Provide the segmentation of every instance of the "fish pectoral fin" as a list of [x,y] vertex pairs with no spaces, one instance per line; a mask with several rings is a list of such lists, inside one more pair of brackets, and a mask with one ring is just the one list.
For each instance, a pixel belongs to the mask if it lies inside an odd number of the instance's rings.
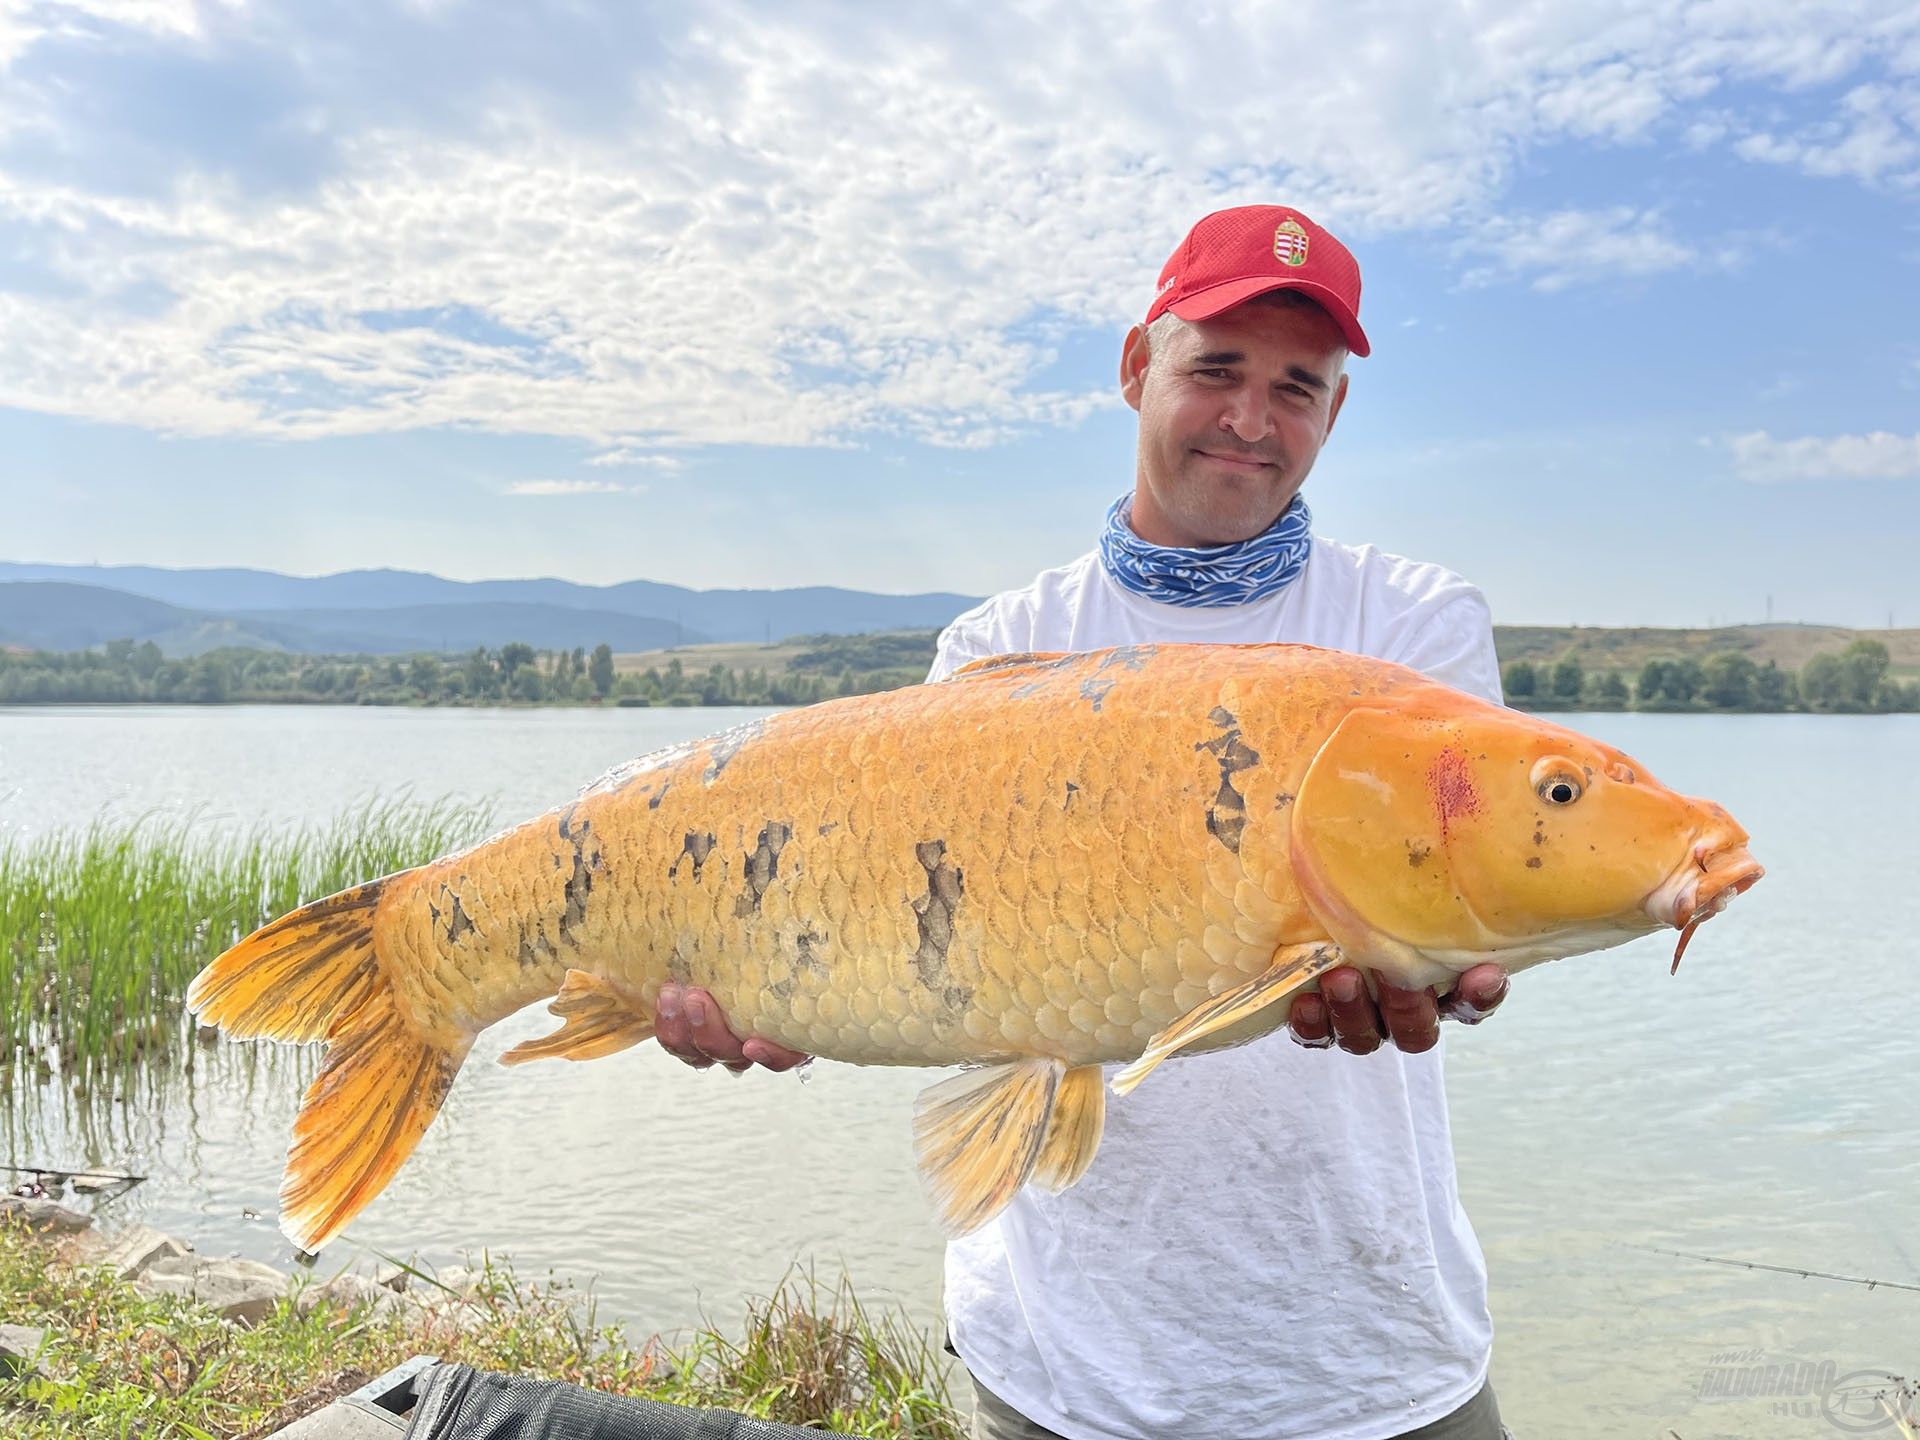
[[1104,1125],[1105,1093],[1100,1065],[1085,1065],[1068,1070],[1059,1084],[1043,1144],[1032,1171],[1032,1182],[1052,1193],[1059,1193],[1078,1181],[1092,1162],[1099,1145]]
[[547,1010],[565,1021],[561,1028],[546,1036],[517,1045],[500,1057],[502,1065],[515,1065],[543,1058],[562,1058],[575,1061],[595,1059],[624,1050],[653,1036],[653,1019],[603,977],[571,968]]
[[1343,961],[1340,949],[1329,942],[1283,947],[1266,970],[1252,979],[1213,996],[1152,1037],[1141,1056],[1116,1076],[1112,1088],[1116,1094],[1126,1095],[1162,1061],[1197,1040],[1230,1027],[1259,1010],[1282,1001]]
[[1049,1133],[1049,1124],[1066,1065],[1052,1058],[1037,1058],[974,1069],[924,1089],[914,1102],[913,1137],[917,1166],[940,1224],[950,1236],[969,1233],[998,1214],[1032,1175]]

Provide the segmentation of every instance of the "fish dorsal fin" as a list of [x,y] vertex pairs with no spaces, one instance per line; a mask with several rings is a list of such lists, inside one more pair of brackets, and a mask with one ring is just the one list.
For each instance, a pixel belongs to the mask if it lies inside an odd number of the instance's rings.
[[953,671],[947,678],[953,680],[972,678],[991,673],[1012,673],[1017,671],[1050,669],[1065,661],[1080,658],[1073,652],[1020,652],[991,656],[973,661]]
[[1068,1070],[1060,1082],[1045,1139],[1033,1169],[1032,1182],[1053,1194],[1064,1190],[1080,1179],[1097,1153],[1104,1126],[1105,1093],[1100,1065],[1085,1065]]
[[1206,1000],[1153,1037],[1142,1055],[1114,1078],[1113,1091],[1125,1096],[1163,1060],[1196,1041],[1224,1030],[1264,1008],[1285,999],[1343,961],[1339,947],[1327,942],[1283,947],[1265,972]]
[[1056,1059],[1040,1057],[967,1071],[923,1090],[914,1103],[913,1144],[919,1171],[940,1224],[950,1236],[967,1234],[998,1214],[1032,1175],[1043,1147],[1065,1065]]
[[577,969],[568,969],[558,995],[547,1007],[550,1013],[563,1019],[563,1027],[544,1037],[519,1044],[500,1057],[500,1064],[515,1065],[542,1058],[561,1058],[578,1061],[604,1057],[644,1041],[654,1033],[652,1019],[602,977]]

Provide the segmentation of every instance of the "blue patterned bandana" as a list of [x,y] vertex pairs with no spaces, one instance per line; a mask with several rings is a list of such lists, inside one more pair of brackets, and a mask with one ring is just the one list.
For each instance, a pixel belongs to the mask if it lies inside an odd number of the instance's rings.
[[1307,563],[1312,545],[1310,511],[1298,494],[1271,527],[1250,539],[1219,546],[1188,549],[1156,545],[1141,539],[1129,526],[1132,495],[1124,495],[1109,509],[1100,544],[1101,560],[1108,574],[1122,588],[1156,602],[1181,607],[1222,607],[1251,603],[1276,594],[1300,575]]

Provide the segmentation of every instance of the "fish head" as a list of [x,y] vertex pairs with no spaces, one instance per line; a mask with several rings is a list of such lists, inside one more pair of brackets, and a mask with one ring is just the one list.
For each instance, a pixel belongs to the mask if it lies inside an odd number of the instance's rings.
[[1761,878],[1744,829],[1719,805],[1666,788],[1632,757],[1571,730],[1515,711],[1452,696],[1422,703],[1356,709],[1345,718],[1315,755],[1291,810],[1291,863],[1309,905],[1343,949],[1412,983],[1433,984],[1486,960],[1514,969],[1623,942],[1667,925],[1682,930],[1674,964],[1695,927]]

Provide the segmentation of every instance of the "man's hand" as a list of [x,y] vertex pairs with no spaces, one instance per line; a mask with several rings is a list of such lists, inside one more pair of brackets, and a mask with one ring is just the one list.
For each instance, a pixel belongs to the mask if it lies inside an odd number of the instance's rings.
[[1290,1028],[1295,1041],[1309,1048],[1325,1048],[1335,1044],[1352,1054],[1370,1054],[1389,1038],[1402,1052],[1419,1053],[1430,1049],[1439,1039],[1438,1022],[1443,1017],[1474,1025],[1494,1011],[1507,996],[1508,974],[1497,964],[1484,963],[1463,971],[1450,995],[1438,1000],[1432,988],[1416,990],[1399,987],[1375,972],[1378,1001],[1371,997],[1360,971],[1343,965],[1322,976],[1319,992],[1297,995],[1290,1009]]
[[664,1050],[696,1068],[705,1069],[718,1062],[737,1075],[757,1064],[774,1071],[788,1071],[811,1057],[805,1054],[753,1036],[743,1040],[731,1033],[717,1004],[706,990],[669,983],[661,987],[655,1002],[655,1036]]

